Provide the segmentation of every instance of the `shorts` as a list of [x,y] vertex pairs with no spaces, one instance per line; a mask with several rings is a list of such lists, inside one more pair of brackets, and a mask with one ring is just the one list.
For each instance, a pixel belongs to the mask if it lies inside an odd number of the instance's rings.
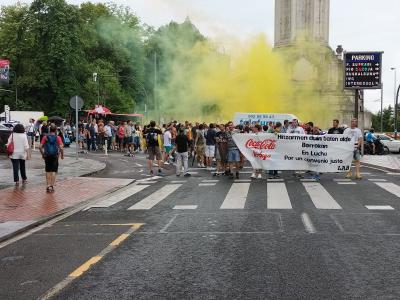
[[165,152],[169,154],[171,152],[172,148],[172,146],[164,146]]
[[205,152],[205,156],[208,157],[213,158],[215,155],[215,145],[206,145]]
[[228,149],[228,162],[232,163],[235,162],[240,162],[240,153],[238,149]]
[[359,149],[355,149],[353,152],[353,161],[360,161],[361,157],[361,154]]
[[48,156],[44,158],[45,162],[45,172],[53,172],[57,173],[58,171],[58,156]]
[[159,160],[163,159],[162,158],[161,152],[159,146],[153,147],[149,146],[147,150],[148,151],[148,155],[147,159],[153,161],[154,159]]

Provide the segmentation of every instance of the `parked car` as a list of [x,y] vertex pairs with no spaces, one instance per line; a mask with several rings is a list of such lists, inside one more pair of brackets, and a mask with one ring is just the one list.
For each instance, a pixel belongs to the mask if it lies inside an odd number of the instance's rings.
[[395,140],[387,135],[385,134],[375,134],[376,136],[380,138],[381,142],[383,143],[385,148],[386,148],[391,152],[393,152],[400,153],[400,140]]
[[6,126],[0,124],[0,153],[6,153],[6,146],[8,139],[12,132],[12,128],[10,128]]

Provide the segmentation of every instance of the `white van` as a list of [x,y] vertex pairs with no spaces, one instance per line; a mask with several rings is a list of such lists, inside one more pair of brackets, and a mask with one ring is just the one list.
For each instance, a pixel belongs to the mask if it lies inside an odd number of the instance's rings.
[[269,113],[235,113],[234,121],[233,121],[235,125],[257,124],[257,123],[263,126],[264,125],[268,125],[270,121],[271,122],[275,125],[278,121],[279,122],[283,125],[285,119],[290,121],[294,119],[298,119],[295,115],[291,114]]

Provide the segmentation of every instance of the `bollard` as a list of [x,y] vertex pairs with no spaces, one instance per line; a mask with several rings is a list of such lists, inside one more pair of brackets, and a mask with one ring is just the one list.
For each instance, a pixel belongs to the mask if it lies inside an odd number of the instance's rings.
[[108,153],[108,149],[107,151],[108,146],[108,142],[106,138],[105,141],[105,154],[107,157]]

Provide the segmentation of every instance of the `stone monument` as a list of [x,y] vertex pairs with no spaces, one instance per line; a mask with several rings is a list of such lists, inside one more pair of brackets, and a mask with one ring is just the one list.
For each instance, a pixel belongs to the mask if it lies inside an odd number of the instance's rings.
[[[309,100],[307,95],[311,94],[321,107],[329,107],[329,112],[323,122],[319,120],[320,126],[326,127],[331,124],[331,118],[337,118],[343,124],[349,124],[354,114],[354,91],[343,90],[343,66],[342,49],[339,45],[335,53],[329,45],[329,22],[330,0],[275,0],[275,44],[274,51],[283,56],[290,74],[294,89],[293,96],[296,103]],[[312,91],[305,96],[304,90]]]

